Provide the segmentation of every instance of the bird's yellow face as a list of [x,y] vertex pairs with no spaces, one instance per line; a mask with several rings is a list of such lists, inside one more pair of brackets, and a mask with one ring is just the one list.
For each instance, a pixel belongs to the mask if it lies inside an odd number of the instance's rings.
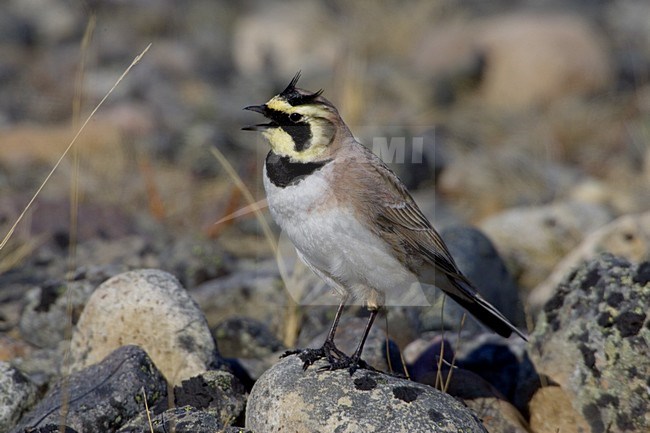
[[284,91],[270,99],[266,104],[246,107],[245,109],[260,113],[272,121],[268,123],[250,126],[243,129],[261,131],[264,137],[269,141],[272,151],[281,156],[286,156],[296,162],[312,162],[325,159],[329,153],[329,147],[337,133],[335,124],[338,114],[335,108],[326,100],[320,96],[322,91],[311,93],[295,88],[299,75],[298,73]]

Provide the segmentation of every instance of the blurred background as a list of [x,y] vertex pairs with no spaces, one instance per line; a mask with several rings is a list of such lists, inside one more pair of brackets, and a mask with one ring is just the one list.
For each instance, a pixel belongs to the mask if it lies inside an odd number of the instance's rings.
[[[0,329],[9,332],[18,325],[25,289],[52,279],[92,277],[99,281],[123,269],[154,266],[174,273],[190,290],[215,279],[235,297],[245,288],[277,285],[277,266],[258,220],[251,215],[215,225],[220,219],[250,203],[210,149],[223,153],[256,201],[263,198],[261,171],[267,146],[257,135],[239,129],[260,119],[241,107],[262,103],[281,90],[298,70],[302,70],[301,88],[323,90],[361,141],[369,145],[378,137],[404,137],[407,146],[417,138],[424,142],[423,161],[391,165],[412,190],[423,210],[438,227],[466,224],[482,228],[504,258],[524,300],[588,234],[618,217],[650,211],[650,2],[638,0],[358,1],[303,1],[128,0],[6,0],[0,3],[0,236],[4,236],[65,149],[84,120],[135,57],[151,43],[152,47],[103,104],[0,252]],[[195,294],[212,325],[232,313],[211,302],[215,292],[196,290]],[[648,239],[633,231],[620,240],[641,257],[648,254]],[[251,295],[238,312],[255,316],[271,295]],[[226,278],[253,272],[252,276],[233,281]]]

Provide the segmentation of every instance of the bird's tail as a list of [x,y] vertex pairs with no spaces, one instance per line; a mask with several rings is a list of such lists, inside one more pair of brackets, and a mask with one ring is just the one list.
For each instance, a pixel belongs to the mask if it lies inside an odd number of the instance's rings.
[[527,336],[514,325],[499,311],[479,294],[471,285],[467,280],[450,277],[450,281],[456,290],[445,290],[446,294],[475,317],[475,318],[498,334],[506,338],[514,332],[527,342],[528,340]]

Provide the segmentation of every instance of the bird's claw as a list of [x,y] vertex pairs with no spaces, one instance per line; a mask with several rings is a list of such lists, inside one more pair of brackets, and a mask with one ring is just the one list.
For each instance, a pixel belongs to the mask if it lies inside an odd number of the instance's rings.
[[356,356],[349,357],[347,356],[330,361],[329,360],[329,364],[319,368],[319,371],[333,371],[343,369],[347,369],[350,375],[353,375],[358,369],[373,370],[365,361]]
[[358,369],[374,370],[368,364],[357,356],[350,357],[335,346],[333,342],[327,341],[321,348],[317,349],[290,350],[281,355],[282,358],[292,355],[297,355],[303,363],[303,370],[305,370],[317,361],[321,359],[326,359],[328,364],[319,368],[318,372],[327,371],[333,371],[347,368],[351,376]]

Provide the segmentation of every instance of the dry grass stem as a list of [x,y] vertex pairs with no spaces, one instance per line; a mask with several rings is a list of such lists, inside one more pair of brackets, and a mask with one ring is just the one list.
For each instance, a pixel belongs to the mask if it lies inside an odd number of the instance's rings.
[[79,137],[95,114],[117,87],[130,71],[143,57],[151,47],[151,42],[130,64],[88,116],[79,129],[69,144],[63,152],[48,174],[40,185],[16,220],[0,243],[0,250],[2,250],[12,236],[18,226],[43,189],[74,145],[77,141]]

